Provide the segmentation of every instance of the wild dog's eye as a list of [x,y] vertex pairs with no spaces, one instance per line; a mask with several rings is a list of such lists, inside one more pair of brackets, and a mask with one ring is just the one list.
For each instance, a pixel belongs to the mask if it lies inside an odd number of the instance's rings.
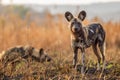
[[80,22],[78,22],[76,23],[80,26],[82,26]]

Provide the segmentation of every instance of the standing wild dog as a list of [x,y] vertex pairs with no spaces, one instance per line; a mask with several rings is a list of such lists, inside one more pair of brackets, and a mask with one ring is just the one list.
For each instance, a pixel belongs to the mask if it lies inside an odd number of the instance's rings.
[[102,57],[102,60],[104,64],[105,62],[105,32],[101,24],[98,23],[90,24],[85,27],[83,27],[82,21],[84,20],[86,16],[86,12],[85,11],[81,11],[77,17],[74,17],[71,12],[67,11],[65,14],[65,17],[69,23],[69,28],[71,32],[72,36],[71,38],[72,40],[72,47],[74,52],[73,59],[73,65],[75,69],[76,67],[77,59],[78,49],[80,49],[82,53],[82,67],[81,71],[82,73],[84,72],[85,60],[85,49],[91,46],[92,46],[94,53],[97,56],[98,62],[99,67],[98,68],[100,67],[101,58],[98,52],[97,45],[101,53]]

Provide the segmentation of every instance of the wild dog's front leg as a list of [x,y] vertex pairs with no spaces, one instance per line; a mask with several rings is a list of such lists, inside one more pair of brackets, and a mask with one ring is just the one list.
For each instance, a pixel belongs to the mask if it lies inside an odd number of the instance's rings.
[[81,49],[82,54],[81,59],[82,64],[81,73],[84,74],[85,70],[84,72],[85,68],[85,49]]
[[79,48],[73,48],[74,53],[73,54],[73,67],[76,68],[77,59],[78,49]]
[[71,46],[73,50],[73,67],[76,68],[77,58],[78,50],[78,46],[77,48],[78,42],[77,44],[76,40],[72,39],[71,42],[72,40],[71,45]]

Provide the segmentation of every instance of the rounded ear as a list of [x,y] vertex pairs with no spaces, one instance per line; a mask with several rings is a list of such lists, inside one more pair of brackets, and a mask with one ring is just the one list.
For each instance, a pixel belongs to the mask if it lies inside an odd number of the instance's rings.
[[65,14],[65,17],[69,23],[73,18],[73,16],[71,12],[67,11]]
[[39,53],[41,56],[44,52],[44,49],[42,48],[40,48]]
[[84,20],[86,16],[86,12],[84,10],[79,13],[78,17],[82,22]]

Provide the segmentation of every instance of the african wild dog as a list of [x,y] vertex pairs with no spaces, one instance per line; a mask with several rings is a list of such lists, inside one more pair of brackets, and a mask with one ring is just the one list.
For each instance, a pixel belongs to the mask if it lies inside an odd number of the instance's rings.
[[86,12],[84,10],[79,13],[78,17],[74,17],[71,12],[68,11],[65,13],[65,17],[69,23],[69,27],[72,35],[71,39],[72,37],[72,47],[74,52],[73,59],[73,65],[75,69],[76,67],[77,59],[78,49],[80,49],[82,53],[82,67],[81,71],[82,73],[84,72],[85,60],[85,49],[91,46],[92,46],[94,53],[97,57],[98,61],[98,65],[100,66],[101,58],[99,54],[98,55],[97,45],[98,47],[99,48],[102,55],[102,60],[104,64],[105,62],[105,53],[104,55],[105,51],[105,32],[101,24],[97,23],[90,24],[85,27],[83,26],[82,22],[85,18],[86,16]]
[[31,59],[38,62],[42,62],[49,61],[47,62],[51,61],[51,59],[46,53],[43,48],[38,49],[40,50],[33,48],[35,47],[29,46],[16,46],[18,47],[14,47],[2,52],[0,56],[0,59],[3,64],[6,65],[9,63],[13,62],[18,59],[18,61],[20,57],[21,58],[27,60],[29,59],[27,58],[33,58]]

